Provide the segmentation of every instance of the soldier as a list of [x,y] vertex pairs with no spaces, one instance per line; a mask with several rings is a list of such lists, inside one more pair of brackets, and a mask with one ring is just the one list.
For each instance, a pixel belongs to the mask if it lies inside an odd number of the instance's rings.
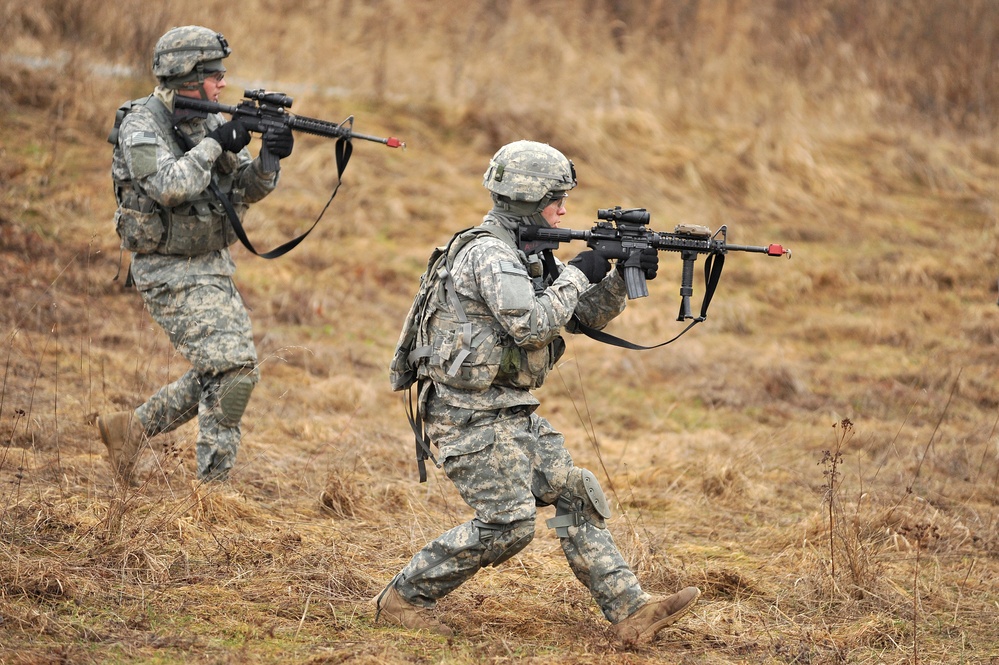
[[[240,422],[259,374],[249,315],[232,278],[235,266],[228,248],[236,239],[229,216],[242,216],[249,204],[260,200],[276,187],[280,171],[269,172],[248,152],[249,134],[239,121],[173,108],[177,94],[215,102],[226,85],[224,60],[232,52],[224,36],[200,25],[172,28],[159,39],[154,49],[152,67],[159,84],[150,96],[122,105],[110,140],[115,144],[112,171],[119,206],[115,220],[122,248],[132,252],[130,275],[150,314],[192,366],[182,377],[163,387],[136,409],[98,416],[98,427],[117,480],[131,482],[135,464],[148,439],[198,417],[197,475],[200,480],[225,480],[234,464],[241,439]],[[279,158],[287,157],[294,147],[291,129],[267,132],[262,139],[269,152]]]
[[[612,514],[595,474],[574,465],[561,434],[535,412],[540,403],[533,395],[566,348],[560,330],[575,331],[575,319],[599,329],[625,309],[625,282],[606,257],[592,250],[583,251],[562,267],[547,250],[539,253],[519,244],[518,229],[522,224],[557,228],[565,211],[565,198],[577,182],[573,165],[562,153],[546,144],[521,140],[502,147],[491,161],[482,183],[492,193],[493,207],[480,226],[457,235],[444,251],[446,266],[423,275],[429,301],[412,309],[391,369],[394,389],[416,386],[419,425],[438,447],[441,467],[475,514],[475,518],[450,530],[420,550],[375,599],[375,620],[450,636],[453,631],[432,615],[435,602],[472,577],[482,567],[501,564],[525,548],[535,535],[536,506],[555,505],[555,516],[546,523],[555,530],[572,572],[590,591],[621,643],[642,644],[690,610],[701,591],[691,586],[667,597],[653,597],[646,593],[620,553],[604,521]],[[658,253],[651,248],[640,256],[647,280],[656,276]],[[412,344],[406,341],[408,329],[416,330]]]

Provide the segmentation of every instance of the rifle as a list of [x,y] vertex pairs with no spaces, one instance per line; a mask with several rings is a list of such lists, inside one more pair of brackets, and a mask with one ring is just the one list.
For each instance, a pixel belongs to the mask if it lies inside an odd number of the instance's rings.
[[[204,113],[224,113],[239,119],[248,130],[264,134],[268,129],[286,126],[293,130],[326,138],[340,139],[346,142],[357,139],[381,143],[390,147],[405,147],[405,143],[394,137],[383,138],[353,132],[353,115],[338,123],[292,114],[287,111],[293,104],[293,98],[280,92],[269,92],[262,89],[244,91],[244,99],[234,106],[178,95],[174,97],[174,107]],[[272,172],[277,170],[278,159],[268,152],[265,145],[260,151],[259,156],[265,171]]]
[[[405,149],[405,143],[394,137],[383,138],[353,132],[353,115],[338,124],[323,120],[290,114],[287,109],[293,105],[293,99],[283,93],[258,90],[244,90],[244,100],[234,106],[178,95],[174,97],[174,108],[192,111],[196,114],[223,113],[239,119],[247,130],[264,134],[270,129],[290,128],[291,130],[338,140],[335,147],[338,181],[326,205],[310,228],[302,234],[271,251],[260,253],[253,247],[227,197],[222,194],[214,182],[209,186],[225,207],[235,234],[245,247],[254,254],[269,259],[282,256],[300,243],[315,228],[335,196],[342,181],[342,175],[352,152],[352,138],[381,143],[393,148],[398,147]],[[270,153],[264,142],[258,155],[264,171],[273,172],[278,169],[279,159]],[[178,140],[182,141],[189,150],[192,146],[189,138],[177,129]]]
[[[640,266],[640,256],[643,249],[652,248],[661,251],[679,252],[683,263],[680,292],[681,303],[677,321],[693,319],[695,323],[705,319],[709,302],[719,279],[726,253],[735,251],[761,253],[774,257],[791,256],[791,250],[779,244],[764,246],[735,245],[727,242],[727,226],[723,225],[713,235],[707,226],[688,224],[677,225],[672,233],[651,231],[646,228],[650,220],[648,210],[641,208],[623,209],[619,207],[597,210],[598,223],[589,231],[531,226],[521,226],[519,232],[522,250],[527,253],[556,248],[560,243],[583,239],[589,247],[609,258],[615,259],[622,270],[629,299],[648,296],[646,277]],[[694,264],[699,253],[707,255],[705,266],[706,289],[700,315],[696,317],[691,313],[690,299],[693,294]]]

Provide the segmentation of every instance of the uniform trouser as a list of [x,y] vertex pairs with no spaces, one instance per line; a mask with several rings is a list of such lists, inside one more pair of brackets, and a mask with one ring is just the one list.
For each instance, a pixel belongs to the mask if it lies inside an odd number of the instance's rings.
[[[475,510],[475,519],[450,530],[420,550],[396,578],[397,591],[413,604],[428,607],[466,581],[483,566],[482,523],[493,527],[527,521],[533,531],[537,504],[550,505],[565,489],[568,475],[574,462],[564,446],[564,439],[546,420],[524,409],[472,410],[447,406],[432,397],[426,407],[427,434],[440,447],[443,469],[464,500]],[[571,570],[588,589],[607,619],[615,624],[634,612],[649,599],[617,548],[610,533],[598,517],[599,525],[588,522],[568,529],[568,536],[559,540]]]
[[155,286],[141,291],[144,302],[152,317],[166,332],[172,344],[191,364],[192,368],[177,380],[163,387],[135,411],[149,436],[172,430],[198,416],[198,435],[196,444],[197,474],[200,479],[225,479],[234,464],[241,439],[240,418],[223,413],[220,397],[227,379],[239,374],[245,375],[255,384],[259,374],[249,315],[232,279],[228,276],[201,275],[184,277],[176,282]]

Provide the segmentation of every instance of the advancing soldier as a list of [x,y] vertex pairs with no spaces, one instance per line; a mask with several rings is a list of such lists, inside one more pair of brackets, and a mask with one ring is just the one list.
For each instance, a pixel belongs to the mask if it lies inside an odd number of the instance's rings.
[[[191,363],[191,369],[174,382],[163,387],[137,409],[98,417],[98,427],[117,479],[130,483],[134,465],[148,438],[172,430],[197,416],[199,429],[196,443],[197,477],[203,480],[225,480],[234,464],[241,438],[240,421],[259,375],[249,315],[232,278],[235,266],[227,247],[237,240],[228,216],[242,216],[249,204],[260,200],[276,187],[279,172],[265,172],[258,158],[254,160],[247,149],[250,133],[237,121],[173,108],[178,94],[215,102],[226,85],[223,61],[232,52],[224,36],[200,25],[173,28],[161,37],[154,48],[152,68],[160,83],[150,96],[122,105],[110,140],[115,144],[112,173],[119,205],[115,221],[122,248],[133,252],[130,275],[152,317],[166,332],[173,346]],[[290,129],[265,133],[262,140],[268,151],[280,159],[289,156],[294,145]]]
[[[526,547],[535,535],[536,506],[556,505],[555,517],[546,522],[555,530],[572,572],[590,591],[621,643],[632,644],[650,641],[658,630],[674,622],[690,609],[701,592],[693,586],[667,597],[650,597],[641,586],[617,548],[604,522],[612,514],[595,474],[574,465],[561,434],[535,412],[539,402],[533,395],[566,348],[560,330],[576,331],[575,320],[599,329],[625,309],[625,283],[606,258],[593,250],[583,251],[563,267],[548,251],[533,253],[518,244],[518,226],[557,227],[565,210],[565,196],[576,184],[574,166],[562,153],[546,144],[521,140],[502,147],[491,161],[482,184],[492,192],[493,207],[478,227],[456,235],[443,252],[445,266],[425,273],[420,292],[430,297],[411,309],[392,367],[393,387],[398,390],[416,384],[419,406],[417,424],[438,447],[442,468],[475,513],[475,518],[447,532],[420,550],[375,599],[376,620],[451,636],[452,630],[431,615],[435,602],[472,577],[481,567],[503,563]],[[654,277],[659,263],[655,249],[642,254],[642,267],[648,280]]]

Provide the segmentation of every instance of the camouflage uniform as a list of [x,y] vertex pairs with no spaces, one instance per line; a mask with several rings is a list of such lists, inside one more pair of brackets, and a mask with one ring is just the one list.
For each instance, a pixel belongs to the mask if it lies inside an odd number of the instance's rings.
[[[240,424],[225,418],[218,399],[222,378],[242,373],[257,382],[259,374],[249,315],[232,278],[236,267],[227,248],[189,256],[155,253],[132,255],[131,275],[151,316],[167,333],[171,342],[193,367],[178,380],[160,389],[136,411],[147,437],[171,430],[198,416],[197,471],[199,478],[225,477],[233,465],[241,439]],[[176,206],[203,193],[214,172],[231,173],[247,204],[261,199],[276,187],[277,173],[264,173],[245,147],[238,155],[222,151],[216,142],[201,142],[208,130],[222,123],[221,116],[189,119],[179,125],[198,145],[179,159],[173,156],[174,137],[160,135],[155,121],[142,109],[126,115],[120,130],[123,158],[131,173],[132,150],[126,137],[138,133],[157,132],[156,171],[137,183],[148,196],[162,204]],[[214,210],[213,214],[224,215],[224,210]]]
[[[174,429],[198,416],[197,474],[200,479],[225,479],[233,466],[240,443],[240,421],[251,391],[260,377],[249,314],[232,278],[236,268],[228,248],[236,238],[222,203],[208,188],[213,181],[230,201],[238,216],[277,187],[278,172],[266,173],[245,147],[230,153],[216,140],[204,140],[207,134],[226,123],[224,116],[174,112],[173,101],[177,88],[200,86],[203,98],[205,77],[224,70],[220,62],[231,52],[222,35],[196,25],[173,29],[161,38],[154,55],[154,70],[161,82],[150,97],[127,104],[112,140],[116,145],[112,171],[120,204],[116,221],[123,248],[133,252],[130,275],[153,319],[165,330],[173,346],[192,366],[182,377],[160,389],[128,417],[144,439]],[[138,451],[138,433],[125,428],[98,422],[118,474],[127,478]],[[174,126],[188,138],[189,150],[175,133]],[[116,454],[130,459],[118,462]]]
[[596,285],[591,285],[581,271],[568,266],[537,294],[528,275],[528,260],[512,240],[503,240],[505,228],[511,238],[522,218],[493,210],[482,223],[494,229],[498,238],[488,234],[472,241],[458,254],[452,271],[455,289],[470,317],[485,312],[516,346],[531,354],[545,351],[547,362],[524,362],[516,374],[499,374],[485,390],[461,389],[435,380],[422,397],[427,436],[439,447],[442,467],[465,501],[475,510],[475,518],[447,532],[420,550],[394,580],[395,589],[408,603],[427,608],[470,578],[483,566],[499,564],[523,549],[534,536],[537,505],[555,505],[561,498],[581,517],[576,524],[558,529],[562,549],[574,574],[589,590],[609,621],[619,622],[650,600],[618,550],[601,514],[580,496],[587,472],[574,466],[561,434],[534,411],[540,403],[529,390],[540,385],[563,349],[559,335],[574,313],[588,326],[600,328],[625,309],[625,284],[614,269]]

